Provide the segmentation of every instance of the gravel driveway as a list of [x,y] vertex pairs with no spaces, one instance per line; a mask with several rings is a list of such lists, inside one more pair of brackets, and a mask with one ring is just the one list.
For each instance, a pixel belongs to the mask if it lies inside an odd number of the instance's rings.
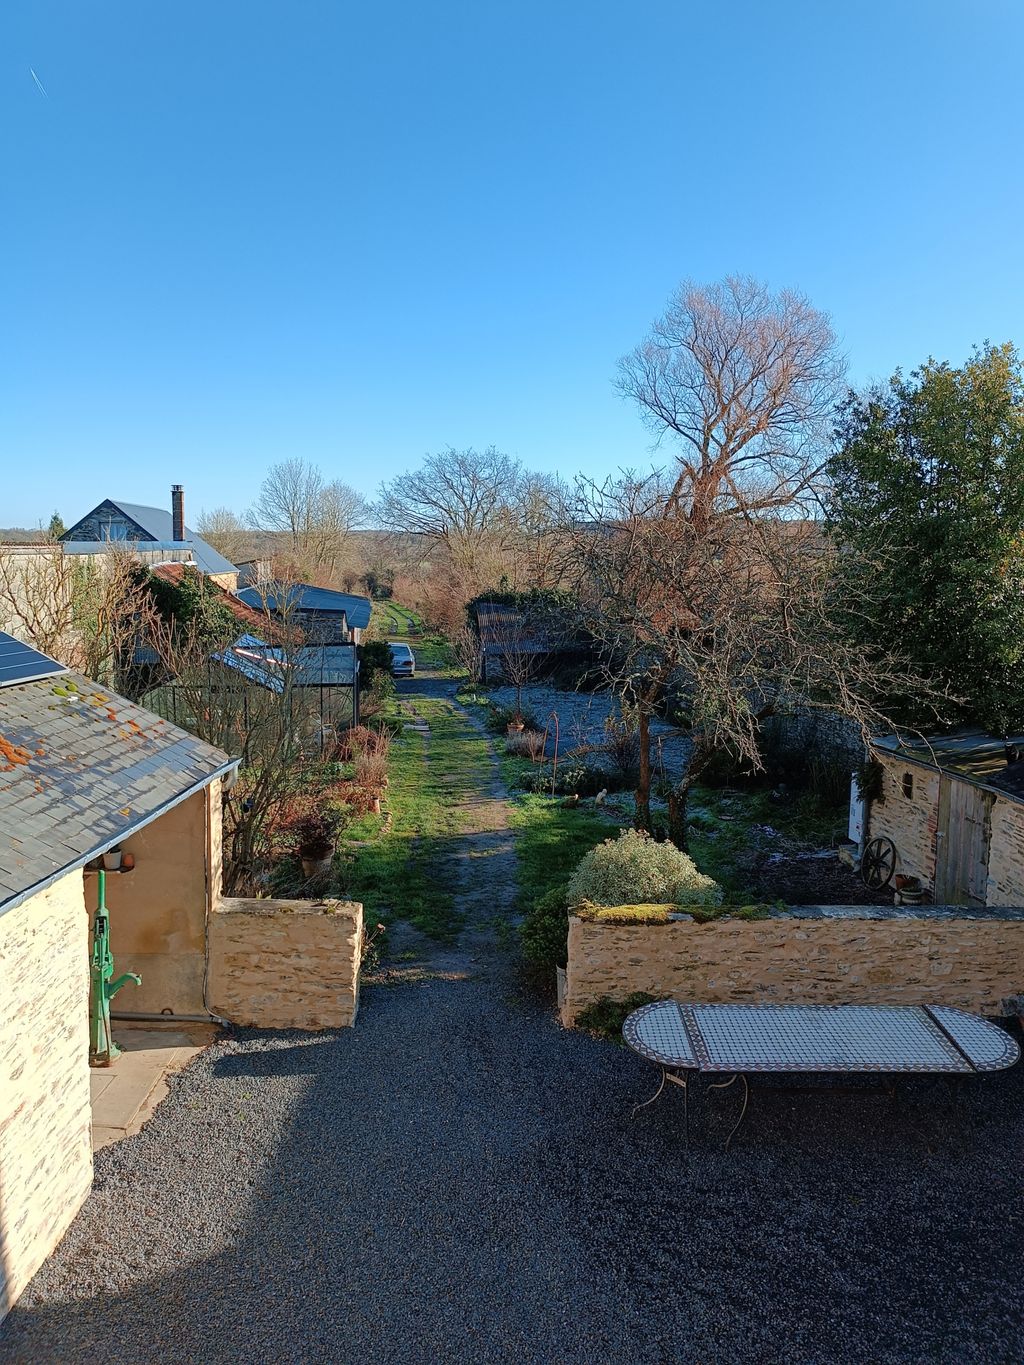
[[908,1082],[897,1105],[875,1094],[754,1092],[754,1110],[731,1155],[720,1148],[736,1109],[730,1093],[698,1096],[692,1147],[683,1146],[678,1097],[670,1094],[630,1122],[630,1106],[653,1089],[654,1069],[620,1047],[559,1028],[550,1009],[523,995],[500,947],[476,938],[461,971],[417,974],[367,988],[357,1028],[334,1034],[239,1032],[211,1049],[171,1082],[173,1092],[141,1134],[99,1154],[95,1190],[71,1231],[0,1331],[0,1362],[187,1365],[233,1362],[630,1362],[1019,1362],[1024,1356],[1020,1254],[1024,1240],[1023,1069],[966,1085],[958,1113],[950,1117],[938,1082]]

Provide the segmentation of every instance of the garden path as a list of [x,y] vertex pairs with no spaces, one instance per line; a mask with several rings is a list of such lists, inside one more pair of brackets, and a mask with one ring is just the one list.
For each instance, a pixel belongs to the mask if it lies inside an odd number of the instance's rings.
[[[505,789],[494,751],[487,745],[487,771],[474,790],[455,794],[460,832],[446,847],[437,869],[438,882],[454,894],[456,911],[464,923],[454,943],[441,943],[399,919],[389,931],[388,960],[379,978],[392,982],[405,978],[494,976],[507,966],[507,943],[515,893],[515,853]],[[428,670],[415,679],[398,681],[399,699],[408,722],[423,724],[422,713],[415,712],[416,700],[426,698],[443,701],[471,731],[481,731],[477,718],[453,701],[458,683]],[[424,755],[427,765],[433,763],[428,736]]]

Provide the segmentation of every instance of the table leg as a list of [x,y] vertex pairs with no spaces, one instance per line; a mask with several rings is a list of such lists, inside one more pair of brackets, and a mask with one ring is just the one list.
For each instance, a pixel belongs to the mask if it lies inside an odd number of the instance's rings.
[[711,1084],[708,1088],[721,1089],[729,1088],[739,1080],[743,1089],[743,1098],[740,1113],[725,1142],[724,1150],[728,1151],[733,1138],[741,1125],[747,1112],[749,1100],[749,1086],[746,1076],[742,1073],[737,1073],[724,1082]]
[[650,1105],[659,1097],[663,1090],[666,1083],[667,1075],[666,1067],[662,1067],[660,1084],[655,1092],[647,1101],[639,1103],[633,1107],[631,1118],[635,1116],[641,1109]]

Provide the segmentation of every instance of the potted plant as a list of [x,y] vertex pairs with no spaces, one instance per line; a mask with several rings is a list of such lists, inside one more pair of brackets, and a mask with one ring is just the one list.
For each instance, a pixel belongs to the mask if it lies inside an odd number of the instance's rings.
[[321,803],[307,807],[297,816],[291,826],[292,842],[301,861],[304,875],[307,879],[330,869],[342,821],[342,815],[338,806],[328,803]]

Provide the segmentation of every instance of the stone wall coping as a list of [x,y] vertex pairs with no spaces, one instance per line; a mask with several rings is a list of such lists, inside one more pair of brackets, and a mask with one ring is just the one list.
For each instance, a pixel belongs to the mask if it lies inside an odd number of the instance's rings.
[[334,900],[243,898],[230,898],[222,897],[214,907],[213,913],[227,915],[270,916],[284,914],[344,917],[354,920],[361,914],[362,904],[350,901]]
[[[1024,921],[1024,907],[1005,906],[971,907],[960,905],[941,905],[924,904],[895,906],[827,905],[792,906],[784,909],[768,906],[754,919],[739,913],[740,906],[735,914],[725,913],[710,919],[700,919],[701,928],[723,923],[763,923],[775,920],[850,920],[885,921],[919,920]],[[694,917],[684,911],[669,912],[667,923],[584,920],[571,916],[577,922],[592,928],[605,928],[647,930],[670,927],[674,923],[696,923]]]

